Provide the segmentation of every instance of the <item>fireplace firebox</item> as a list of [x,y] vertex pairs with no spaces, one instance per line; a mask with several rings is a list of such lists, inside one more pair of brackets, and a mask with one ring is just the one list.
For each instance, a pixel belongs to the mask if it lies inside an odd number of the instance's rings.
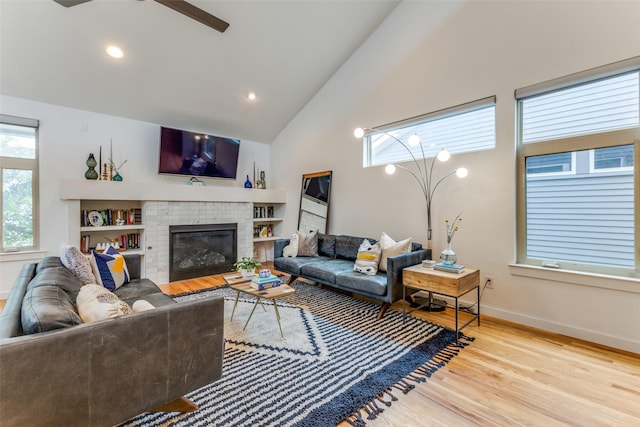
[[175,225],[169,227],[170,234],[169,257],[169,281],[175,281],[233,271],[233,265],[237,259],[237,223],[232,223],[222,224]]

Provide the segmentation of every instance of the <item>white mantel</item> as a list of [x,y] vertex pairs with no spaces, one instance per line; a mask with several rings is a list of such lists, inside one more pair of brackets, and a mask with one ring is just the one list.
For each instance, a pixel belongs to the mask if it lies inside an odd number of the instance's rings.
[[152,201],[203,201],[226,202],[277,203],[286,203],[286,191],[273,189],[249,189],[237,187],[215,186],[211,185],[195,186],[186,184],[154,183],[139,183],[126,181],[68,180],[60,180],[60,199],[65,200],[129,200]]

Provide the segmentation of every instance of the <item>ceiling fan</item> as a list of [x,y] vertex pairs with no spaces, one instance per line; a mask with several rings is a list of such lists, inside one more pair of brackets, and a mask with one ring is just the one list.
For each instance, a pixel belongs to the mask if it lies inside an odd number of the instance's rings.
[[[155,0],[155,1],[164,5],[195,20],[216,30],[222,33],[228,28],[229,24],[217,17],[183,0]],[[53,0],[63,6],[70,7],[78,5],[92,0]]]

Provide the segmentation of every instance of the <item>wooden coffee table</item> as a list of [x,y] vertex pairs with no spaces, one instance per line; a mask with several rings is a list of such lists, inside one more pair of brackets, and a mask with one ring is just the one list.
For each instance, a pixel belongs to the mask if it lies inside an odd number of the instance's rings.
[[[259,302],[262,306],[261,299],[269,299],[273,301],[275,313],[282,338],[283,334],[281,325],[279,312],[277,304],[277,299],[283,297],[291,295],[295,293],[295,289],[286,284],[281,284],[280,286],[269,288],[262,290],[257,290],[251,287],[251,279],[244,278],[239,274],[232,274],[223,276],[226,283],[233,289],[237,291],[237,294],[231,316],[232,321],[239,299],[241,293],[254,296],[256,300],[252,310],[247,320],[243,329],[245,330]],[[284,278],[284,276],[279,277]]]

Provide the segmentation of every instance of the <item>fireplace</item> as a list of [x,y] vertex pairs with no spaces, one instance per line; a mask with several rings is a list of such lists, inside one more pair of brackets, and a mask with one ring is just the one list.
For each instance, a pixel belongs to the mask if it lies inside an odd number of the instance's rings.
[[232,271],[233,265],[237,259],[237,223],[228,223],[226,224],[216,224],[178,225],[169,227],[170,234],[169,255],[169,281],[175,281]]

